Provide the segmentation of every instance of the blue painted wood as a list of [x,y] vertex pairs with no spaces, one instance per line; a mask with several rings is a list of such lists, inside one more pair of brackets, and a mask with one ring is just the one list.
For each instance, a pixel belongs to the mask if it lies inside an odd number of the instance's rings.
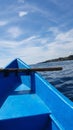
[[[49,83],[44,81],[44,79],[43,79],[38,75],[36,75],[36,90],[37,96],[38,94],[41,99],[42,99],[52,112],[52,113],[55,117],[57,121],[58,120],[64,129],[69,130],[69,129],[71,130],[73,129],[73,125],[72,121],[73,117],[73,102],[72,102],[63,95],[57,90]],[[40,92],[41,90],[41,94]]]
[[[22,73],[14,74],[16,73],[9,73],[6,77],[4,73],[0,73],[0,130],[20,130],[18,129],[25,130],[23,129],[28,130],[73,130],[73,120],[72,122],[73,116],[73,102],[72,102],[63,95],[53,86],[42,78],[39,74],[32,72],[28,73],[30,74],[23,73],[25,74],[23,76]],[[6,68],[29,68],[29,66],[19,59],[16,59],[10,63]]]
[[0,129],[3,130],[46,130],[46,129],[48,125],[51,130],[51,122],[49,117],[48,114],[40,114],[42,115],[29,116],[21,118],[17,118],[6,120],[1,120],[0,123]]

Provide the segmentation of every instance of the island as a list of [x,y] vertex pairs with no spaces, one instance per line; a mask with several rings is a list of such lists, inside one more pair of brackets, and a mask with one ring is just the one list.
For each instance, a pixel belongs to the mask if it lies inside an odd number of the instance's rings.
[[55,59],[47,60],[41,63],[53,62],[62,61],[70,60],[73,60],[73,55],[70,55],[66,57],[60,57]]

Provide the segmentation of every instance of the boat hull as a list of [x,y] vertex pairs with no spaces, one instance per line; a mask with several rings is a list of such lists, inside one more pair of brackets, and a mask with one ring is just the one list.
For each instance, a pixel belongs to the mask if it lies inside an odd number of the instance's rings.
[[[25,130],[44,130],[73,130],[73,125],[72,121],[73,117],[73,103],[63,95],[53,86],[48,82],[41,77],[40,75],[35,72],[27,72],[21,73],[23,72],[15,73],[16,72],[5,74],[7,73],[1,72],[0,75],[0,129],[3,130],[18,130],[20,129]],[[10,63],[6,68],[29,68],[29,66],[27,65],[19,59],[16,59]]]

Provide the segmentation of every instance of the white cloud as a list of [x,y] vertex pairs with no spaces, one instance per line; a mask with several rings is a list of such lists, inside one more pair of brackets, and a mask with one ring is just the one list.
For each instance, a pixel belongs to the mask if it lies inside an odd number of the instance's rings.
[[8,24],[8,22],[6,21],[0,21],[0,26],[4,26]]
[[18,2],[23,4],[25,1],[26,0],[18,0]]
[[[32,45],[33,45],[33,42],[34,42],[34,45],[36,40],[38,39],[38,36],[33,35],[33,36],[30,36],[31,37],[25,38],[24,40],[21,41],[21,44],[23,45],[25,43],[25,44],[29,44],[29,43]],[[32,44],[31,43],[32,43]]]
[[22,17],[27,15],[29,13],[25,11],[20,11],[19,13],[19,17]]
[[71,41],[73,41],[73,29],[72,29],[67,32],[63,32],[62,34],[62,32],[57,35],[56,38],[57,41],[63,42],[66,41],[64,42],[68,41],[66,42]]
[[[24,61],[29,64],[31,63],[35,63],[43,61],[50,59],[52,59],[63,56],[66,56],[70,54],[73,54],[73,31],[72,29],[67,32],[60,32],[59,30],[59,32],[54,39],[54,41],[50,43],[48,39],[48,36],[47,38],[45,37],[43,38],[39,36],[31,36],[25,39],[18,42],[16,40],[12,41],[0,41],[0,53],[2,57],[3,58],[0,58],[1,63],[1,67],[3,62],[3,66],[10,60],[12,60],[16,58],[16,57],[20,58]],[[5,56],[2,50],[1,52],[1,48],[2,49],[5,48],[6,52]],[[37,46],[37,43],[42,45],[38,46]]]
[[48,31],[53,33],[55,35],[59,34],[60,32],[59,28],[57,27],[50,27],[48,30]]
[[61,32],[59,31],[55,37],[53,42],[48,44],[49,45],[44,45],[47,47],[49,54],[51,57],[50,59],[53,58],[64,56],[69,56],[67,55],[73,54],[73,29],[70,30],[66,32]]
[[7,50],[11,50],[18,47],[20,44],[19,42],[8,40],[9,41],[5,40],[1,40],[3,41],[0,41],[0,47],[1,49],[5,48]]
[[12,38],[16,38],[20,36],[23,32],[22,31],[19,27],[15,26],[11,27],[7,30],[8,35]]

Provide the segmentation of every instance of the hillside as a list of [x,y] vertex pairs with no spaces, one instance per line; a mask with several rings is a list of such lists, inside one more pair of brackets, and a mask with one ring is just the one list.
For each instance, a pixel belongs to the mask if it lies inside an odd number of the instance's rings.
[[62,57],[54,59],[48,60],[41,63],[44,63],[51,62],[64,61],[69,60],[73,60],[73,55],[71,55],[67,57]]

